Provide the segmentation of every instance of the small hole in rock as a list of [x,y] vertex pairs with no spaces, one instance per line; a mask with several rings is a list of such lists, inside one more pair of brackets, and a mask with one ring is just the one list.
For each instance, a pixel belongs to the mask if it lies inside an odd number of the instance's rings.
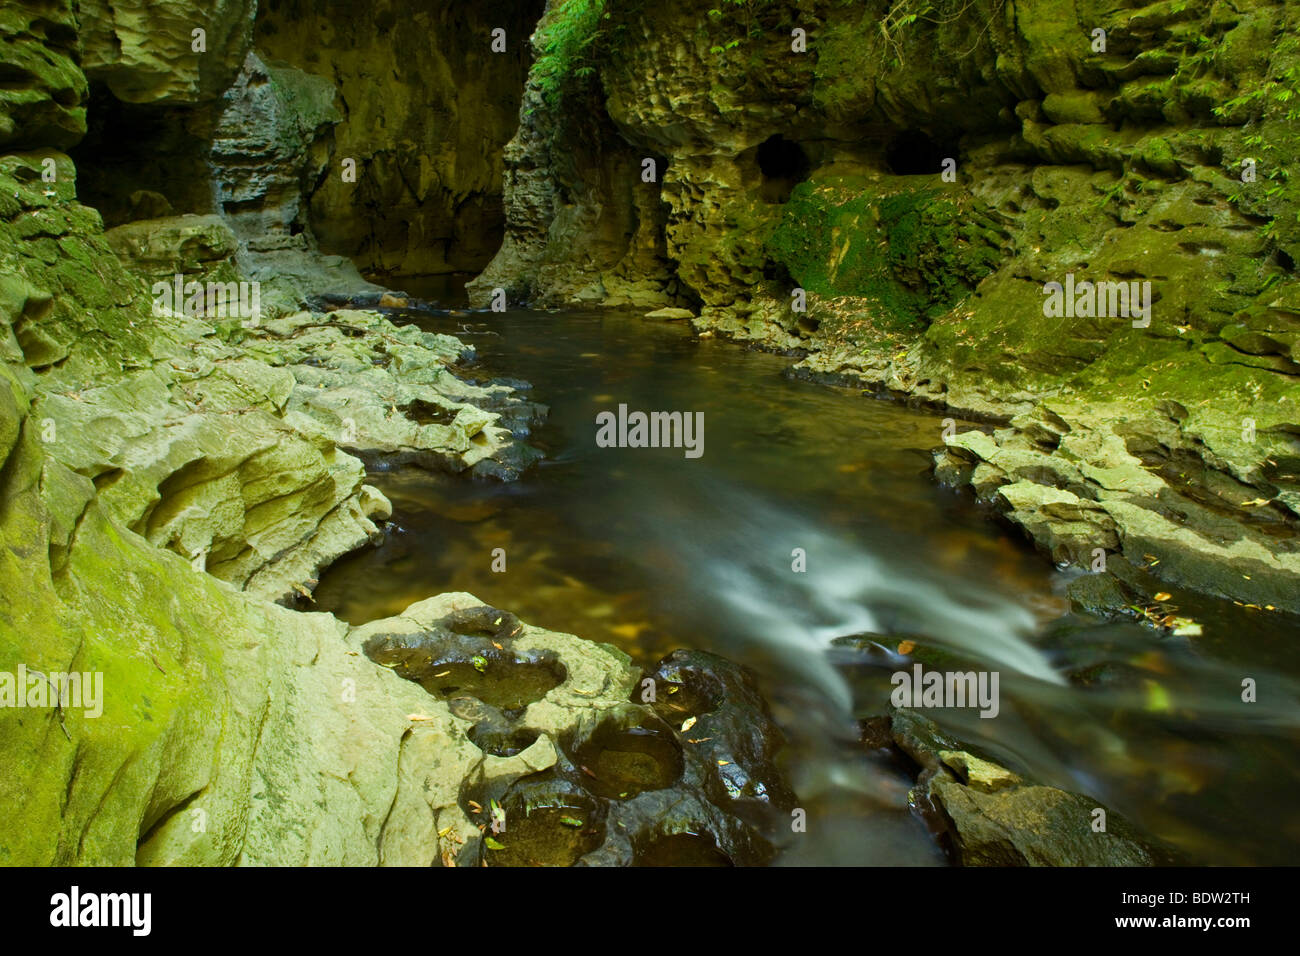
[[958,151],[956,143],[935,140],[929,135],[919,130],[908,129],[898,134],[891,142],[886,151],[886,161],[890,171],[896,175],[940,174],[943,170],[943,161],[948,158],[957,159]]
[[522,752],[532,745],[539,737],[538,732],[529,730],[505,730],[486,724],[479,724],[470,729],[467,736],[474,744],[486,753],[500,757],[510,757]]
[[658,721],[652,720],[642,725],[622,728],[612,721],[601,725],[592,736],[578,746],[574,754],[575,762],[585,769],[583,783],[591,792],[609,799],[629,799],[643,792],[670,787],[680,779],[683,771],[683,759],[679,745],[670,730]]
[[799,144],[777,134],[764,141],[757,149],[756,160],[763,179],[759,195],[766,203],[783,203],[788,200],[794,187],[808,177],[811,166],[808,156]]
[[[572,866],[583,856],[597,849],[605,839],[604,809],[587,793],[549,774],[519,779],[502,797],[500,805],[504,812],[504,827],[497,832],[485,831],[482,860],[490,866]],[[495,847],[485,841],[490,836]],[[488,802],[480,800],[480,804],[486,807]]]

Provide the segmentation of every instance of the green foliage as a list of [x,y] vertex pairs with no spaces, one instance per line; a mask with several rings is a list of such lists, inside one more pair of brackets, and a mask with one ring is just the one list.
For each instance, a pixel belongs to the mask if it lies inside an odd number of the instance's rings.
[[572,79],[585,79],[595,74],[603,41],[608,37],[607,22],[611,16],[605,9],[605,0],[565,0],[552,18],[539,29],[536,42],[539,52],[531,73],[551,106],[558,105],[565,87]]
[[[906,33],[920,22],[936,25],[943,25],[957,21],[976,5],[977,0],[897,0],[878,21],[879,32],[892,53],[891,68],[904,66],[903,41]],[[960,58],[969,54],[989,27],[987,22],[970,48],[957,56]],[[994,9],[1002,7],[1000,2]]]
[[718,24],[728,24],[734,29],[737,22],[740,27],[739,34],[710,47],[710,52],[721,56],[740,47],[743,42],[761,32],[755,20],[755,11],[758,6],[770,4],[772,0],[720,0],[722,7],[710,9],[707,14],[710,20]]

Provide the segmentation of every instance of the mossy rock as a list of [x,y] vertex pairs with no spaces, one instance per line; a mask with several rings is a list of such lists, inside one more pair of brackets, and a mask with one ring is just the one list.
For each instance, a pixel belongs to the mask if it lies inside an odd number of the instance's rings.
[[807,290],[822,296],[860,296],[878,304],[901,325],[919,325],[952,307],[1000,263],[1002,238],[994,223],[975,214],[965,196],[955,189],[907,188],[885,195],[860,195],[853,182],[841,179],[827,182],[805,182],[796,187],[767,246],[767,253]]

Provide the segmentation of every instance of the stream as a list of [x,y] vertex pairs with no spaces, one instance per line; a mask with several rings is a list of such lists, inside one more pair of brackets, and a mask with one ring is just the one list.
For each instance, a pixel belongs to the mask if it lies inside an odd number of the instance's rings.
[[[971,709],[927,710],[940,725],[1043,783],[1089,794],[1202,864],[1287,863],[1300,838],[1297,791],[1296,621],[1282,616],[1179,593],[1180,611],[1203,623],[1202,637],[1178,639],[1132,621],[1104,623],[1071,615],[1064,589],[1079,570],[1057,569],[970,498],[938,486],[929,474],[930,450],[941,444],[942,417],[789,377],[792,360],[693,335],[685,323],[661,323],[609,312],[513,310],[502,315],[413,309],[392,318],[459,336],[479,353],[470,374],[532,383],[526,398],[550,406],[550,417],[527,439],[547,457],[516,483],[473,481],[408,469],[377,473],[371,479],[395,504],[385,543],[344,558],[323,575],[314,606],[356,624],[401,612],[410,603],[443,591],[467,591],[538,626],[615,644],[645,667],[678,646],[710,650],[753,668],[787,740],[783,763],[808,815],[808,828],[782,850],[778,865],[947,865],[946,855],[907,803],[914,772],[890,750],[865,747],[856,720],[888,712],[891,672],[912,669],[904,640],[953,661],[1000,674],[1000,708],[992,720]],[[624,404],[631,410],[703,412],[703,456],[690,459],[681,448],[603,448],[596,446],[596,415]],[[1259,703],[1240,702],[1242,677],[1258,681]],[[496,548],[506,551],[506,572],[491,569]],[[860,634],[859,651],[831,641]],[[795,549],[802,549],[807,570],[793,571]],[[1085,686],[1068,674],[1105,674]]]

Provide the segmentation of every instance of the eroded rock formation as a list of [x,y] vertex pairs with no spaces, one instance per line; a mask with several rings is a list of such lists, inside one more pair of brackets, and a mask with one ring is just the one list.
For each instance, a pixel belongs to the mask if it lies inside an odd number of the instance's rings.
[[[582,5],[551,4],[534,41],[539,52],[518,134],[506,151],[508,231],[501,253],[470,289],[480,303],[497,287],[524,301],[694,305],[696,327],[802,357],[797,371],[1009,426],[992,438],[949,434],[939,473],[949,480],[971,480],[1059,560],[1078,563],[1096,547],[1194,588],[1296,608],[1299,434],[1296,184],[1285,168],[1299,122],[1290,100],[1297,76],[1296,10],[1278,2],[1109,5],[1082,0],[851,4],[822,0],[735,4],[723,11],[672,1],[610,5],[607,19],[583,24],[596,38],[578,49],[564,42]],[[1150,283],[1151,311],[1045,307],[1048,283]],[[657,181],[641,181],[646,161],[656,163]]]

